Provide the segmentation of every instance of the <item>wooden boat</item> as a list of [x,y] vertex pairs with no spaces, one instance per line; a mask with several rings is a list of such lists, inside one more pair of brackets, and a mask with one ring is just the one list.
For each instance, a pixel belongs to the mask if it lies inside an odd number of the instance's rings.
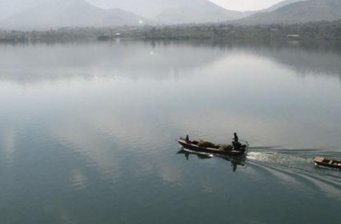
[[246,154],[247,146],[248,145],[242,144],[238,147],[238,149],[231,145],[216,145],[214,144],[201,141],[192,141],[188,139],[182,138],[178,138],[178,142],[183,148],[191,150],[195,152],[201,152],[214,154],[221,155],[238,156]]
[[323,166],[333,168],[337,168],[341,169],[341,161],[340,161],[329,159],[322,157],[315,157],[313,161],[314,161],[315,165],[319,166]]

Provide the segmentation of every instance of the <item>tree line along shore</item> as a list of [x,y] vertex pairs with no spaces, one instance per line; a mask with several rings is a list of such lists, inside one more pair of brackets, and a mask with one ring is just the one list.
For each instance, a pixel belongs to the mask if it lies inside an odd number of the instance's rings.
[[5,30],[0,30],[0,42],[53,42],[76,41],[98,40],[103,41],[117,39],[123,39],[164,40],[199,39],[236,40],[278,40],[341,40],[341,20],[330,22],[324,21],[307,23],[293,24],[289,25],[285,24],[257,25],[249,26],[243,25],[221,24],[194,24],[163,26],[125,26],[98,28],[86,27],[84,28],[70,27],[41,31],[27,31]]

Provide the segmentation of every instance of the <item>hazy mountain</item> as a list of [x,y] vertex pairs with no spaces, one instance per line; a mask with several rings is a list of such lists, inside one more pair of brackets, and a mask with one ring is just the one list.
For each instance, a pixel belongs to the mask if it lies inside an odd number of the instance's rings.
[[43,3],[29,7],[0,21],[0,28],[25,29],[45,29],[63,27],[96,27],[120,25],[138,25],[141,17],[129,12],[124,11],[120,9],[111,9],[109,10],[98,8],[82,0],[70,0],[66,1],[46,0]]
[[176,23],[190,23],[213,22],[242,18],[251,14],[247,12],[246,13],[235,11],[227,10],[207,0],[123,0],[87,0],[88,2],[104,8],[118,8],[138,14],[150,19],[152,19],[159,23],[173,24]]
[[261,11],[264,12],[269,12],[274,11],[282,7],[298,2],[306,1],[308,0],[284,0],[264,10]]
[[19,13],[28,9],[33,8],[47,1],[45,0],[0,0],[0,19],[2,19],[15,14]]
[[243,18],[243,14],[240,12],[226,10],[215,5],[204,1],[203,2],[190,6],[184,6],[176,8],[170,8],[164,11],[153,18],[156,22],[161,23],[167,24],[190,23],[219,22],[236,19]]
[[138,25],[142,21],[148,20],[160,24],[194,23],[217,22],[232,20],[237,20],[236,23],[247,24],[293,23],[326,20],[328,21],[341,19],[341,0],[285,0],[267,9],[257,13],[251,12],[242,12],[227,10],[207,0],[96,0],[0,0],[0,28],[15,29],[44,29],[64,27],[97,27],[121,25]]
[[325,20],[326,21],[332,21],[341,19],[341,0],[308,0],[306,1],[302,1],[283,6],[276,10],[269,12],[261,12],[238,21],[236,23],[253,25],[254,24],[263,24],[280,23],[289,24],[296,23],[313,22]]

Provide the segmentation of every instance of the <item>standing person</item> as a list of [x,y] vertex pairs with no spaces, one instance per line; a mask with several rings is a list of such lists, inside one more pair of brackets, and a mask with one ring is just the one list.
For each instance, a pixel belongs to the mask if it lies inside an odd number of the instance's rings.
[[236,132],[234,134],[234,141],[235,143],[239,143],[239,138]]
[[239,138],[236,132],[235,131],[234,136],[233,143],[232,143],[235,150],[239,150],[241,146],[241,143],[239,142]]

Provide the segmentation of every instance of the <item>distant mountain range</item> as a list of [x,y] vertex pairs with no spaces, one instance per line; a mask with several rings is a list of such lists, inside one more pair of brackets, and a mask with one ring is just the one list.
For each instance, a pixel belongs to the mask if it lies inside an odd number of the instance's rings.
[[22,30],[39,29],[47,29],[65,27],[101,27],[127,25],[156,24],[204,23],[213,22],[228,22],[251,25],[258,24],[283,23],[286,24],[326,20],[328,21],[341,19],[341,0],[285,0],[269,8],[256,12],[242,12],[227,10],[207,0],[95,0],[0,0],[0,29],[18,29]]
[[238,12],[240,11],[227,10],[215,4],[208,0],[123,0],[87,0],[89,2],[105,8],[119,8],[137,14],[155,21],[157,23],[165,24],[188,23],[218,22],[220,22],[228,20],[239,19],[249,15],[251,13]]
[[270,7],[263,10],[260,11],[262,12],[269,12],[274,11],[282,7],[298,2],[306,1],[308,0],[284,0],[280,2],[274,5],[273,5]]
[[203,23],[210,22],[220,22],[242,18],[250,14],[249,13],[227,10],[214,4],[208,0],[111,0],[17,0],[0,0],[0,28],[11,29],[45,29],[65,27],[99,27],[123,25],[138,25],[142,23],[157,24]]
[[[29,29],[45,29],[65,27],[99,27],[123,25],[138,25],[145,20],[143,17],[120,9],[102,9],[92,5],[83,0],[70,0],[66,1],[50,0],[32,0],[36,3],[31,5],[27,4],[22,5],[23,10],[10,13],[8,12],[8,16],[0,20],[0,28],[28,30]],[[18,2],[21,1],[26,3],[27,0],[14,0]]]
[[[164,10],[152,19],[156,21],[156,23],[163,24],[193,23],[221,22],[231,20],[242,18],[248,15],[248,14],[236,11],[227,10],[214,4],[209,1],[205,0],[195,0],[189,3],[188,4],[188,0],[176,0],[179,1],[183,1],[185,4],[180,4],[176,7],[172,7]],[[195,2],[195,4],[192,3]]]
[[274,10],[270,11],[260,12],[243,19],[237,21],[238,24],[254,25],[259,24],[271,24],[275,23],[288,24],[309,22],[326,21],[332,21],[341,19],[341,0],[308,0],[302,1],[288,0],[281,3],[285,5],[274,6]]

